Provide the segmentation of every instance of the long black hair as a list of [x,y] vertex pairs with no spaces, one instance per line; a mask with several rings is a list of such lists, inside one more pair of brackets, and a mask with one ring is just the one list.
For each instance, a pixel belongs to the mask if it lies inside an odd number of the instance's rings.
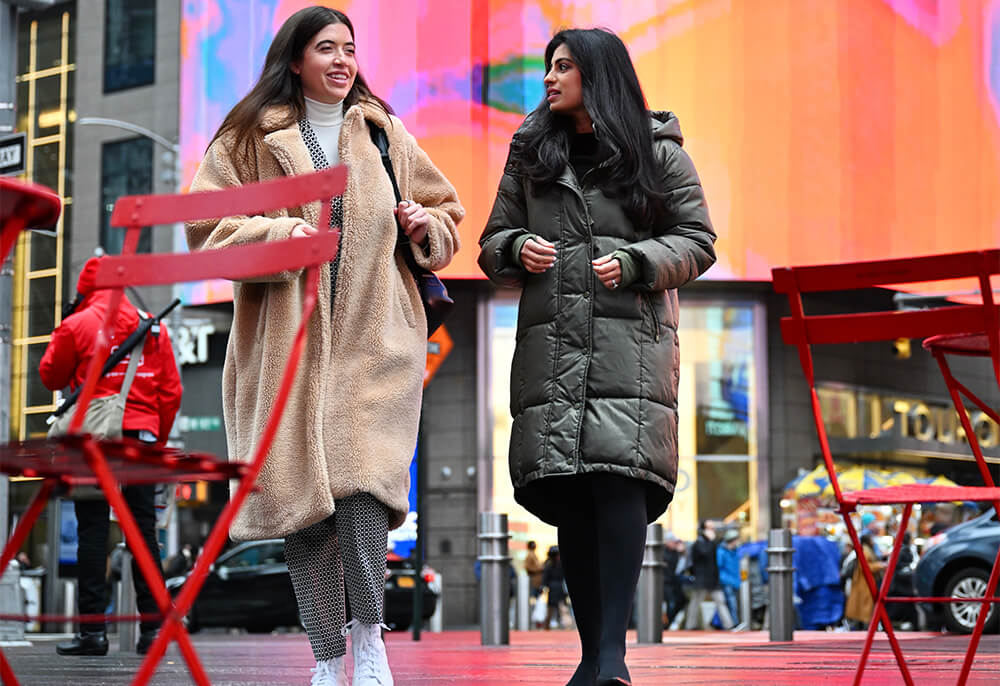
[[[212,141],[231,131],[236,140],[243,142],[245,154],[251,154],[261,114],[267,107],[285,105],[290,106],[290,113],[282,126],[288,126],[305,116],[305,104],[300,76],[292,71],[291,65],[302,60],[306,46],[319,31],[330,24],[342,24],[347,27],[353,40],[355,33],[350,19],[341,11],[325,7],[313,6],[295,12],[282,25],[271,42],[260,77],[249,93],[232,108],[213,137]],[[390,106],[372,92],[359,70],[344,103],[345,110],[361,101],[370,101],[381,107],[388,114],[393,112]]]
[[[633,221],[649,225],[666,206],[666,197],[654,155],[650,117],[640,84],[626,47],[618,36],[606,29],[568,29],[557,32],[545,50],[545,71],[550,72],[554,52],[561,45],[566,45],[581,75],[584,106],[593,123],[598,143],[594,181],[607,194],[620,200]],[[542,190],[554,183],[562,173],[569,159],[569,143],[574,130],[571,118],[551,111],[544,99],[528,117],[528,124],[518,137],[521,171]]]

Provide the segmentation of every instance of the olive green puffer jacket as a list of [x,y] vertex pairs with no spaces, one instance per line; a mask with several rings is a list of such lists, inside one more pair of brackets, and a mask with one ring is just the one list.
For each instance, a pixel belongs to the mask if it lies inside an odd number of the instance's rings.
[[[677,473],[678,301],[675,289],[695,279],[715,262],[714,234],[698,175],[682,144],[679,122],[672,113],[651,112],[655,153],[668,191],[669,209],[654,226],[634,226],[620,203],[594,187],[581,187],[569,164],[555,185],[541,195],[534,194],[531,182],[519,173],[517,133],[488,223],[481,237],[479,266],[495,284],[522,288],[510,385],[512,424],[509,460],[516,498],[534,514],[553,524],[556,514],[545,509],[550,499],[537,487],[561,481],[550,477],[591,472],[610,472],[647,481],[650,497],[647,506],[650,522],[662,513],[671,500]],[[604,287],[593,271],[590,260],[617,250],[627,251],[639,273],[634,282],[614,291]],[[540,275],[527,272],[513,253],[512,244],[526,234],[537,234],[556,245],[556,265]]]

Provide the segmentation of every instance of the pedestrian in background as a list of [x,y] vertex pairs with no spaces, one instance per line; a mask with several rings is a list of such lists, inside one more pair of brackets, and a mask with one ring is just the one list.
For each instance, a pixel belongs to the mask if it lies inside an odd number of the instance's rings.
[[[417,264],[435,271],[448,265],[459,244],[456,224],[464,214],[454,189],[358,71],[354,29],[346,14],[318,5],[297,11],[284,22],[272,41],[259,80],[222,122],[192,183],[191,191],[208,191],[308,173],[340,163],[348,166],[347,188],[342,198],[334,198],[330,226],[319,226],[319,202],[263,216],[236,216],[187,224],[187,238],[193,251],[303,237],[338,226],[342,229],[338,256],[321,274],[318,306],[309,323],[307,344],[284,417],[257,483],[229,533],[236,540],[282,537],[298,605],[316,662],[312,684],[347,684],[345,630],[351,634],[355,685],[393,683],[382,637],[387,533],[403,524],[408,511],[409,469],[416,441],[427,349],[427,323],[416,283],[402,253],[410,250]],[[223,376],[224,409],[230,460],[248,460],[266,424],[300,315],[306,276],[301,271],[234,285],[234,316]],[[392,166],[404,201],[397,204],[392,185],[372,136],[379,128],[387,135]],[[353,620],[346,625],[345,579]]]
[[728,610],[733,621],[740,616],[739,609],[739,589],[741,581],[740,575],[739,532],[734,529],[727,529],[723,536],[723,543],[717,547],[716,558],[719,571],[719,581],[726,600]]
[[555,34],[544,55],[546,99],[529,115],[514,136],[493,209],[480,240],[479,266],[496,285],[522,288],[511,377],[512,426],[509,459],[516,500],[543,521],[558,527],[558,540],[581,644],[582,658],[569,686],[630,683],[625,660],[625,636],[645,546],[646,526],[664,512],[673,495],[677,472],[678,288],[698,277],[715,261],[714,234],[697,172],[683,148],[678,119],[671,113],[649,111],[625,44],[610,31],[569,29]]
[[692,573],[694,578],[693,589],[688,605],[684,629],[691,630],[703,628],[701,605],[708,597],[714,602],[723,628],[727,630],[735,626],[724,595],[720,587],[719,571],[717,559],[717,547],[714,522],[705,519],[700,523],[698,539],[692,544],[690,553]]
[[666,617],[665,626],[670,626],[680,611],[684,609],[687,600],[683,590],[681,575],[682,569],[682,562],[686,556],[684,542],[671,532],[666,532],[663,565],[664,576],[663,587],[666,606]]
[[[162,322],[145,337],[141,351],[133,350],[97,382],[94,398],[120,394],[132,355],[140,355],[127,396],[123,420],[123,436],[149,444],[165,445],[181,402],[182,388],[167,326]],[[112,292],[108,290],[95,290],[94,283],[100,260],[95,257],[86,262],[77,282],[78,304],[53,332],[39,365],[39,374],[44,385],[53,391],[69,387],[74,390],[83,385],[91,361],[97,348],[97,335],[104,322]],[[108,605],[107,578],[108,560],[109,506],[105,498],[74,500],[77,525],[78,612],[83,615],[103,615]],[[162,579],[161,557],[156,535],[155,484],[125,486],[121,490]],[[59,655],[105,655],[108,651],[105,621],[80,623],[80,630],[70,641],[57,644],[56,650]],[[113,350],[137,329],[140,323],[140,313],[123,293],[112,331],[108,332]],[[137,609],[144,614],[159,614],[160,610],[133,556],[132,567]],[[136,650],[144,655],[155,639],[161,620],[142,620]]]
[[544,566],[541,586],[547,590],[547,612],[544,629],[550,630],[554,621],[558,628],[562,628],[562,609],[567,597],[566,581],[559,550],[557,546],[551,546],[548,551],[547,558]]
[[532,599],[536,599],[541,593],[544,566],[536,553],[537,545],[536,541],[530,540],[527,544],[528,551],[525,557],[524,564],[524,569],[529,578]]
[[[844,616],[852,622],[854,628],[866,628],[871,620],[874,609],[874,598],[866,582],[861,564],[855,562],[848,597],[845,605]],[[876,589],[880,588],[881,574],[886,565],[879,558],[874,551],[870,534],[866,533],[861,536],[860,540],[865,558],[868,562],[875,582]]]

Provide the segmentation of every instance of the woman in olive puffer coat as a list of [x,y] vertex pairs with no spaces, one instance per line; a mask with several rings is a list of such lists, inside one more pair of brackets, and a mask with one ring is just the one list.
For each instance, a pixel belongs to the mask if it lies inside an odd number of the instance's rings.
[[698,175],[683,149],[678,120],[670,113],[649,112],[626,48],[614,34],[601,30],[566,30],[555,35],[546,50],[546,99],[516,132],[492,212],[480,241],[480,266],[493,283],[522,288],[511,380],[512,433],[509,454],[516,499],[534,514],[556,527],[584,656],[569,685],[629,684],[624,658],[625,631],[642,557],[646,524],[662,514],[672,497],[677,471],[678,302],[675,289],[698,277],[715,262],[714,235]]

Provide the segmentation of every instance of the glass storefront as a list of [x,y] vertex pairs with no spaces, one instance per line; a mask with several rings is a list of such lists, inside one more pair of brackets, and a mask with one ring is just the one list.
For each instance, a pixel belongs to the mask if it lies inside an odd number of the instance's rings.
[[[761,521],[761,507],[768,511],[766,472],[758,467],[760,428],[766,420],[760,409],[766,406],[766,393],[762,386],[764,309],[753,302],[724,302],[682,297],[680,326],[681,362],[679,393],[679,471],[674,501],[660,520],[664,527],[686,541],[696,538],[698,520],[708,518],[737,524],[746,536],[758,537],[768,524]],[[521,551],[528,540],[536,540],[541,551],[556,543],[556,529],[542,523],[514,502],[507,457],[511,423],[509,408],[510,368],[515,339],[517,312],[516,294],[500,294],[490,303],[491,343],[489,388],[493,423],[493,511],[508,513],[513,551]]]

